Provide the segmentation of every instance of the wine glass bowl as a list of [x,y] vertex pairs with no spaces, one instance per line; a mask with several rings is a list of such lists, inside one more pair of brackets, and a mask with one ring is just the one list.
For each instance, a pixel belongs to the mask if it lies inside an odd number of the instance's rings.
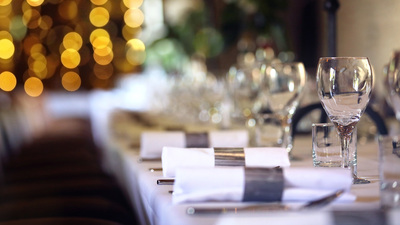
[[395,51],[391,57],[389,62],[386,80],[386,84],[388,89],[390,102],[391,103],[390,105],[393,109],[396,115],[397,120],[400,120],[400,76],[399,72],[400,68],[400,51]]
[[[292,136],[292,126],[291,119],[300,101],[306,82],[307,77],[304,65],[300,62],[291,62],[289,63],[279,63],[263,64],[261,68],[263,79],[260,94],[266,103],[264,113],[260,115],[257,138],[259,146],[276,146],[285,147],[290,154],[293,145]],[[271,132],[272,127],[278,128],[277,132]]]
[[356,177],[354,166],[349,164],[349,143],[354,129],[359,121],[367,106],[372,93],[373,83],[373,72],[368,58],[364,57],[324,57],[319,60],[316,80],[318,93],[322,106],[333,124],[334,123],[341,140],[341,150],[343,161],[341,166],[345,168],[352,168],[354,177],[354,183],[363,183],[361,179]]

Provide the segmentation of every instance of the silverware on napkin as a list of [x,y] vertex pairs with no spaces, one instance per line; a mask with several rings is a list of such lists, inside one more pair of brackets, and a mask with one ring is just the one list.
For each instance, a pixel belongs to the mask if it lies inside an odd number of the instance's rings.
[[343,194],[345,190],[339,190],[323,198],[308,202],[308,203],[298,208],[292,208],[284,204],[278,203],[273,203],[264,205],[255,205],[243,207],[187,207],[186,213],[190,215],[201,214],[210,214],[233,213],[248,212],[271,211],[294,210],[301,210],[321,208],[327,205]]

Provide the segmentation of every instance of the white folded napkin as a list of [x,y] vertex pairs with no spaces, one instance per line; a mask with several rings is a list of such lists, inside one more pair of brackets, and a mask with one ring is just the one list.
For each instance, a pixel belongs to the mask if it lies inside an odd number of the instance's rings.
[[[165,146],[180,147],[182,148],[187,147],[186,138],[185,132],[181,131],[149,131],[141,133],[140,154],[141,158],[160,158],[162,153],[162,148]],[[207,132],[208,138],[208,147],[246,147],[249,141],[248,132],[245,130],[213,130]]]
[[[189,167],[177,169],[176,174],[173,191],[173,203],[194,202],[219,201],[234,201],[238,202],[243,200],[245,177],[244,167],[216,167],[212,168]],[[352,183],[351,171],[343,168],[283,168],[284,187],[282,199],[283,202],[309,201],[318,199],[328,195],[340,189],[347,191],[337,201],[354,201],[356,197],[349,193]]]
[[[174,177],[176,169],[180,167],[215,167],[215,157],[213,148],[184,148],[168,147],[164,147],[162,153],[162,161],[163,175],[166,177]],[[250,167],[274,167],[278,166],[282,167],[286,167],[290,166],[290,162],[288,153],[285,148],[271,148],[258,147],[256,148],[244,148],[245,166]]]

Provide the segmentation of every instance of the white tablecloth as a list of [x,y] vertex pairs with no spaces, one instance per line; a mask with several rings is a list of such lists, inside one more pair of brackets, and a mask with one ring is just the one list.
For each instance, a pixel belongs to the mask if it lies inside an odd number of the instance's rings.
[[[156,185],[157,179],[164,179],[161,171],[150,172],[150,168],[161,168],[161,161],[148,161],[140,162],[139,149],[128,145],[130,143],[123,138],[113,137],[107,147],[108,160],[113,172],[129,194],[131,200],[141,219],[142,224],[167,225],[174,224],[189,225],[212,224],[261,224],[267,222],[272,222],[276,224],[300,224],[312,224],[316,224],[315,221],[319,224],[334,224],[332,218],[331,211],[336,210],[357,210],[362,211],[379,209],[379,185],[377,155],[378,144],[374,141],[364,145],[358,145],[358,175],[370,180],[371,184],[361,184],[352,186],[351,192],[357,196],[355,203],[334,203],[318,211],[302,212],[257,213],[230,215],[226,214],[222,215],[186,215],[186,209],[190,206],[241,206],[247,203],[207,203],[185,204],[172,204],[171,195],[172,185]],[[295,139],[293,154],[295,157],[301,159],[292,161],[292,167],[308,167],[312,166],[311,152],[311,136],[306,136],[302,137],[300,136]]]

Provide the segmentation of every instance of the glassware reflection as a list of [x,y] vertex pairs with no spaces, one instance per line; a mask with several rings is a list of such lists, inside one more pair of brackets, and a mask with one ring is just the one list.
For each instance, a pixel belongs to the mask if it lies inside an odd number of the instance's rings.
[[293,147],[293,143],[291,134],[292,126],[291,119],[297,108],[303,95],[303,90],[306,84],[307,75],[303,63],[299,62],[294,62],[290,63],[274,63],[262,65],[261,70],[263,77],[263,81],[261,87],[261,93],[260,98],[267,103],[263,111],[259,114],[256,132],[256,141],[258,146],[276,146],[285,147],[289,153]]

